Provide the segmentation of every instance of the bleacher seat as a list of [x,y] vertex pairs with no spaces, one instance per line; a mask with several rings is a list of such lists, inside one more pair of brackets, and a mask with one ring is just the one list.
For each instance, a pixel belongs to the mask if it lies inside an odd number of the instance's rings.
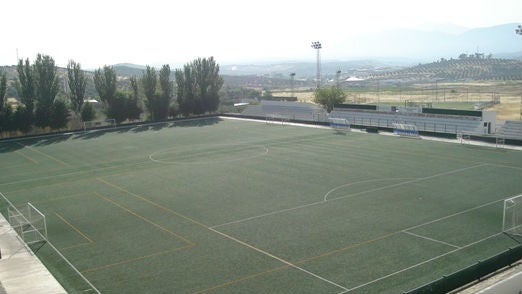
[[460,133],[458,132],[482,134],[483,132],[482,122],[479,118],[471,117],[452,117],[440,115],[435,115],[412,113],[381,112],[349,109],[334,109],[330,114],[330,117],[341,118],[347,119],[350,124],[357,125],[392,128],[394,123],[415,125],[419,131],[426,131],[444,133]]
[[504,125],[498,130],[497,134],[505,138],[522,140],[522,121],[509,121],[509,120],[504,123]]
[[272,101],[261,101],[260,105],[250,105],[244,109],[241,113],[243,115],[265,117],[271,117],[269,116],[285,118],[291,120],[314,121],[326,121],[327,115],[325,110],[319,106],[313,104],[296,102]]

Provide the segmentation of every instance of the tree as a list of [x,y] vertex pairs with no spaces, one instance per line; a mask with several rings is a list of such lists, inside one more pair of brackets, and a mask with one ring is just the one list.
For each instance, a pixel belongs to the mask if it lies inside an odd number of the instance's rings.
[[29,59],[26,59],[25,62],[21,59],[19,59],[17,67],[18,79],[15,85],[18,94],[21,99],[21,101],[26,107],[28,111],[31,115],[30,122],[32,123],[32,116],[34,108],[35,84],[32,67],[30,65]]
[[323,88],[317,89],[315,93],[314,102],[323,105],[326,109],[329,114],[333,109],[334,104],[338,104],[344,102],[346,98],[346,94],[339,88],[335,87],[329,88]]
[[14,112],[15,112],[12,106],[13,105],[7,105],[7,107],[5,108],[3,113],[0,113],[0,123],[1,121],[0,127],[0,131],[5,132],[12,132],[16,130],[16,128],[14,120]]
[[215,61],[213,57],[207,58],[199,58],[193,61],[191,66],[194,73],[196,85],[196,106],[194,110],[194,114],[199,114],[216,111],[219,105],[219,95],[218,93],[223,84],[223,79],[219,74],[219,66]]
[[114,118],[118,123],[124,120],[119,120],[115,117],[112,116],[116,115],[119,117],[118,111],[122,111],[119,108],[123,107],[116,98],[116,75],[115,71],[112,66],[105,65],[102,70],[101,68],[95,70],[94,78],[94,82],[96,90],[102,101],[106,107],[105,111],[109,119],[110,118]]
[[155,69],[152,67],[147,65],[146,69],[143,74],[141,81],[146,99],[146,104],[148,111],[149,109],[150,116],[152,120],[156,120],[155,113],[156,115],[156,91],[157,77]]
[[131,87],[132,91],[132,95],[130,99],[128,99],[127,107],[127,118],[130,120],[139,120],[142,112],[142,110],[139,105],[139,99],[138,82],[137,78],[134,76],[130,78]]
[[51,117],[49,126],[53,129],[61,129],[66,127],[67,125],[68,112],[66,104],[61,100],[56,100],[53,104],[51,110]]
[[91,121],[95,119],[96,115],[96,114],[92,105],[90,104],[92,103],[84,103],[81,112],[81,117],[82,121]]
[[53,58],[47,55],[38,54],[35,62],[33,66],[37,105],[37,111],[35,115],[36,120],[35,125],[42,127],[46,127],[51,125],[53,103],[59,89],[59,82],[57,74],[57,70]]
[[178,87],[177,94],[177,99],[181,113],[185,116],[192,114],[202,114],[208,112],[213,112],[217,110],[220,101],[219,92],[223,84],[223,80],[219,73],[219,66],[212,57],[209,58],[197,59],[190,63],[185,65],[183,69],[176,70],[175,75]]
[[19,105],[14,113],[12,118],[13,122],[13,126],[18,130],[23,133],[28,133],[31,129],[32,123],[31,118],[32,120],[33,115],[28,108],[24,105]]
[[95,70],[94,77],[94,82],[96,90],[102,102],[106,103],[110,103],[113,99],[115,95],[116,91],[116,75],[115,71],[112,66],[105,65],[102,70],[101,68]]
[[177,85],[177,100],[181,114],[186,117],[193,113],[194,107],[195,83],[190,65],[186,64],[183,69],[176,69],[175,73],[175,77]]
[[116,123],[120,123],[126,120],[128,116],[127,113],[127,106],[129,98],[127,94],[127,93],[120,91],[116,91],[116,92],[113,99],[112,99],[106,112],[107,117],[115,119]]
[[165,64],[167,65],[163,65],[159,73],[159,83],[161,92],[157,95],[156,104],[154,108],[156,113],[155,116],[157,120],[163,120],[167,118],[169,114],[169,108],[171,99],[173,95],[173,84],[170,78],[171,71],[169,65]]
[[0,112],[3,112],[4,107],[5,103],[4,100],[7,88],[7,80],[5,72],[0,75]]
[[70,60],[67,66],[68,86],[70,90],[70,95],[71,107],[73,111],[78,115],[81,111],[84,100],[87,80],[84,72],[82,71],[80,63],[77,63],[72,60]]

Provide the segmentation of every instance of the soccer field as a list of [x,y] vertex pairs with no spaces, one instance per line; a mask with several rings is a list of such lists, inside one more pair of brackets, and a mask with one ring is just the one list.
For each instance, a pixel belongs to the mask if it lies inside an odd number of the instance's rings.
[[[46,215],[49,241],[102,293],[364,293],[401,293],[498,253],[517,244],[501,232],[503,199],[522,193],[522,152],[518,151],[358,133],[341,134],[328,129],[211,118],[199,120],[27,140],[0,142],[0,191],[17,207],[29,202]],[[70,293],[95,293],[71,268],[46,244],[36,253]],[[5,214],[6,204],[1,200],[1,211]]]

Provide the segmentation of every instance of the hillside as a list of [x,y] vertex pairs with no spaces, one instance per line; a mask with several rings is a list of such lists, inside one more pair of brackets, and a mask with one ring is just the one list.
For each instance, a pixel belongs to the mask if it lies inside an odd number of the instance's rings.
[[378,73],[367,73],[367,78],[374,79],[392,79],[409,81],[430,80],[460,81],[467,80],[522,80],[522,61],[508,59],[486,58],[464,58],[462,59],[442,59],[436,62],[424,64],[420,64],[416,66],[410,67],[395,71]]
[[520,38],[515,35],[515,29],[519,23],[508,23],[495,26],[469,29],[459,33],[447,33],[436,30],[431,31],[416,29],[398,29],[383,31],[351,37],[342,40],[338,40],[332,44],[325,45],[325,51],[330,56],[341,58],[349,56],[354,57],[407,57],[415,59],[421,62],[428,62],[442,57],[449,58],[463,52],[470,54],[479,51],[498,56],[509,53],[520,53]]
[[[440,61],[403,68],[397,66],[379,67],[374,63],[368,61],[349,64],[340,62],[347,67],[339,67],[342,71],[342,79],[352,76],[357,76],[367,81],[378,80],[383,80],[407,82],[459,81],[482,80],[522,80],[522,61],[510,59],[487,58],[482,56],[478,57],[474,55],[465,58],[453,59],[440,59]],[[256,74],[230,74],[231,70],[224,70],[225,86],[233,88],[239,87],[277,89],[289,88],[290,83],[288,74],[299,68],[303,71],[309,66],[304,63],[287,63],[280,66],[273,65],[255,66],[238,66],[238,71],[249,72],[254,69],[262,70]],[[128,77],[133,76],[141,76],[144,68],[138,65],[119,64],[114,66],[118,77],[119,88],[128,89]],[[7,95],[11,97],[16,96],[16,92],[14,88],[14,81],[17,77],[16,66],[3,66],[0,70],[7,73],[8,81],[8,90]],[[314,87],[313,77],[298,75],[294,84],[296,88],[309,87]],[[86,94],[90,97],[96,97],[96,93],[92,79],[93,72],[87,71],[87,76],[91,77],[88,82]],[[58,67],[58,74],[62,79],[62,95],[65,84],[66,69]],[[269,74],[267,69],[284,68],[285,74],[273,72]],[[334,78],[334,74],[324,74],[323,78],[330,79]],[[335,69],[333,62],[329,62],[327,69]],[[308,72],[312,75],[313,71]]]

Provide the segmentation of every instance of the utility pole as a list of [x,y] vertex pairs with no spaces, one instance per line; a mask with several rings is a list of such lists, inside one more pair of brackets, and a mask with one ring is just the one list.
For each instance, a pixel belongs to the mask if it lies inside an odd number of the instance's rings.
[[338,70],[336,73],[336,87],[339,88],[340,88],[340,82],[341,70]]
[[378,78],[377,83],[377,102],[380,103],[380,81]]
[[[522,36],[522,25],[518,25],[517,29],[515,29],[515,33],[518,33],[516,34]],[[520,93],[520,118],[522,121],[522,90]]]
[[293,73],[290,73],[290,81],[291,93],[291,97],[294,97],[294,89],[295,77],[296,73],[295,72],[291,72]]
[[316,50],[316,89],[319,89],[321,85],[321,64],[320,49],[322,49],[322,45],[319,41],[315,41],[314,43],[313,41],[311,47]]

